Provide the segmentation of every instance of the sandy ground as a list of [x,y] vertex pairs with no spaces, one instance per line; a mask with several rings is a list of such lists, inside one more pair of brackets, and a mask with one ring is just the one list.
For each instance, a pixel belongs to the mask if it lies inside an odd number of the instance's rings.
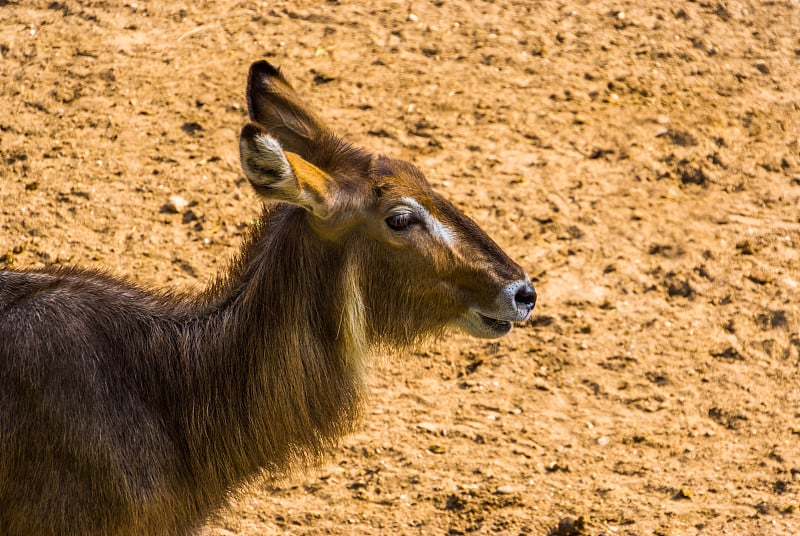
[[[244,85],[248,65],[261,57],[282,66],[299,90],[338,131],[359,145],[417,163],[434,185],[480,223],[533,276],[540,298],[533,319],[496,343],[453,334],[410,353],[377,359],[370,376],[371,393],[365,422],[323,465],[278,486],[256,485],[208,524],[207,535],[302,534],[800,535],[800,6],[796,0],[763,2],[523,1],[344,2],[153,2],[0,0],[0,269],[70,264],[104,268],[150,286],[201,289],[236,250],[260,206],[239,168],[236,136],[246,120]],[[163,209],[172,194],[191,202],[177,215]]]

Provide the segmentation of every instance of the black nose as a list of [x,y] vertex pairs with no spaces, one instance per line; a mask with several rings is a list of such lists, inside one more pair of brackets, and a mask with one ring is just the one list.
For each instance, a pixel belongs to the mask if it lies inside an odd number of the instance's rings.
[[535,306],[537,295],[532,285],[527,283],[521,286],[515,295],[515,302],[519,308],[525,307],[529,310],[532,310]]

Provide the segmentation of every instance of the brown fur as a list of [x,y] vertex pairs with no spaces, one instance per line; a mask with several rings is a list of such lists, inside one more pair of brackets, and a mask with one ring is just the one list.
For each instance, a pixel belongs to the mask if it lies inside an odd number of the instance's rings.
[[[503,286],[526,276],[471,220],[433,192],[414,166],[362,152],[341,141],[308,112],[276,69],[261,61],[252,67],[247,90],[253,124],[242,130],[243,163],[257,145],[254,136],[268,134],[297,154],[289,156],[292,173],[274,179],[275,169],[257,167],[265,162],[280,164],[280,150],[266,159],[253,158],[251,181],[264,198],[308,200],[308,205],[274,204],[268,207],[228,271],[200,297],[157,293],[95,271],[65,268],[40,272],[0,272],[0,535],[175,535],[192,533],[231,493],[258,475],[277,477],[315,460],[355,426],[361,411],[363,363],[370,349],[380,345],[403,346],[454,324],[471,306],[491,310]],[[457,234],[457,247],[447,248],[417,228],[399,234],[387,228],[384,219],[402,197],[413,197]],[[514,299],[532,307],[532,289],[528,283]],[[303,197],[303,184],[312,184],[315,195]]]

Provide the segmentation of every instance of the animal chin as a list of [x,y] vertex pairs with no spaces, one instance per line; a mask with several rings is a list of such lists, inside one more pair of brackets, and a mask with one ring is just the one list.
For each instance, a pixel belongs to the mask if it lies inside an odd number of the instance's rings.
[[463,329],[474,336],[482,338],[498,338],[510,332],[513,326],[511,321],[495,318],[473,310],[463,317],[460,324]]

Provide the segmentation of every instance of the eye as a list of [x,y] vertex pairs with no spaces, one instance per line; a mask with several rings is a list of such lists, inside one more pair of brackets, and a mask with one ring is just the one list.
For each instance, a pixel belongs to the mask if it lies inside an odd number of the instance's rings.
[[403,231],[418,223],[418,219],[414,213],[406,210],[397,212],[387,217],[385,221],[389,228],[395,231]]

